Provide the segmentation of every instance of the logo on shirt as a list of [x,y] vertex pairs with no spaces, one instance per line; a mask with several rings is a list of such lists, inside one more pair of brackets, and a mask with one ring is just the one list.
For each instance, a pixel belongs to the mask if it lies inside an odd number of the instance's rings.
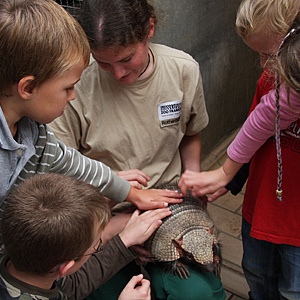
[[158,105],[158,114],[160,122],[161,127],[169,126],[174,124],[178,124],[180,119],[181,109],[182,100],[180,100],[176,101],[166,102]]
[[296,120],[298,121],[292,123],[286,130],[282,132],[281,137],[281,146],[287,148],[289,147],[292,151],[300,153],[300,119]]

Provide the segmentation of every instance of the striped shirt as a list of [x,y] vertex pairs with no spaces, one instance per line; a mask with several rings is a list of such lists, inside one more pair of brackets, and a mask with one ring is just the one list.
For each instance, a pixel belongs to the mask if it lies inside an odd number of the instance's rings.
[[101,162],[90,159],[80,154],[77,150],[67,147],[60,141],[56,139],[52,131],[47,125],[38,123],[28,118],[24,117],[18,122],[18,129],[17,140],[13,139],[5,118],[0,107],[0,163],[1,167],[0,194],[0,205],[2,206],[5,197],[10,189],[26,179],[31,177],[35,174],[41,174],[50,172],[64,174],[87,182],[99,188],[102,193],[116,202],[121,202],[127,197],[130,190],[130,184],[111,172],[110,168]]

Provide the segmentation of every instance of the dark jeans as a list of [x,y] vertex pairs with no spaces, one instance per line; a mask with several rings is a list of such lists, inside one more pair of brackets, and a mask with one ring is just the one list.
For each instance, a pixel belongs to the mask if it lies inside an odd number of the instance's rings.
[[258,300],[265,300],[288,299],[295,300],[300,299],[300,247],[283,244],[277,244],[253,238],[250,236],[251,226],[243,217],[242,230],[242,234],[244,251],[242,263],[245,276],[250,289],[250,293],[251,299]]

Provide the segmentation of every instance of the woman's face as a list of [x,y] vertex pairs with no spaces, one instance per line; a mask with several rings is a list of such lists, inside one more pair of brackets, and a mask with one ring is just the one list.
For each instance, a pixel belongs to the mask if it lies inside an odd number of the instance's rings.
[[[94,58],[97,62],[100,68],[111,73],[115,79],[119,81],[124,84],[131,84],[138,79],[140,74],[144,71],[147,66],[149,61],[148,54],[149,50],[148,45],[148,40],[152,38],[154,33],[154,22],[152,18],[150,18],[150,23],[148,35],[144,41],[140,42],[124,47],[119,46],[107,48],[92,49],[92,54]],[[144,78],[152,72],[149,72],[150,68],[148,67],[147,71],[143,75]]]
[[100,68],[111,73],[115,79],[119,81],[124,84],[130,84],[136,81],[147,65],[148,61],[148,39],[146,41],[124,47],[119,47],[103,49],[92,50],[92,54],[94,58],[97,62]]

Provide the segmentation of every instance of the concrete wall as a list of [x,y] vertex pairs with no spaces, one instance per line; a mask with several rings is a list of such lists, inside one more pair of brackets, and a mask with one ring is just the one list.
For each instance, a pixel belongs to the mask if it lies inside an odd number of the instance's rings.
[[202,157],[206,156],[215,146],[227,137],[230,133],[241,125],[247,116],[255,91],[255,86],[261,72],[258,55],[244,44],[243,40],[235,33],[235,19],[240,0],[152,0],[159,20],[153,42],[161,43],[184,51],[192,55],[199,63],[202,75],[207,108],[210,119],[209,125],[201,132],[202,142]]

